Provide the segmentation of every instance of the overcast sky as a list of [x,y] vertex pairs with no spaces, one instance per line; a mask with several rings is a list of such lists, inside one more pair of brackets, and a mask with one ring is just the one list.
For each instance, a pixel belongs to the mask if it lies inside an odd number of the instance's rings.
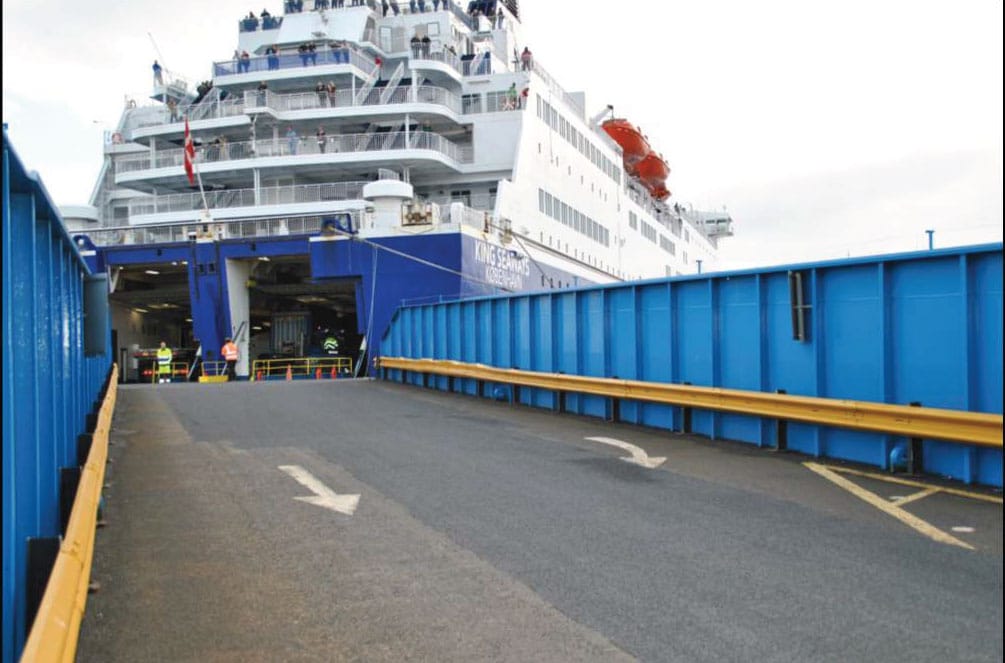
[[[925,229],[934,229],[937,247],[1002,240],[1003,51],[1002,0],[919,1],[693,0],[674,2],[589,2],[522,0],[525,39],[539,61],[569,91],[585,91],[590,114],[612,103],[617,114],[638,124],[672,167],[668,183],[676,201],[706,208],[727,208],[735,220],[735,237],[722,241],[723,267],[743,267],[926,248]],[[237,21],[249,11],[283,13],[280,0],[171,0],[108,0],[101,3],[25,0],[3,1],[3,119],[13,144],[29,169],[38,170],[57,205],[87,203],[100,166],[103,132],[116,127],[127,94],[142,102],[149,93],[153,58],[195,83],[210,78],[211,61],[228,59],[237,43]]]

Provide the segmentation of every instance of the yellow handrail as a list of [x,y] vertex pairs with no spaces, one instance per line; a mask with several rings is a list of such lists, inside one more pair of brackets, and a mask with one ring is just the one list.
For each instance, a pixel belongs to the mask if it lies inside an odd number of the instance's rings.
[[379,367],[513,384],[565,392],[574,392],[630,400],[653,402],[860,430],[882,432],[909,437],[971,443],[1001,449],[1003,433],[1003,416],[995,414],[869,402],[651,382],[558,374],[499,368],[479,364],[442,360],[381,357]]
[[80,628],[86,604],[94,546],[97,513],[107,458],[109,433],[117,395],[118,366],[113,364],[106,394],[99,412],[91,446],[86,463],[82,471],[65,536],[62,541],[39,608],[20,660],[26,662],[74,661]]

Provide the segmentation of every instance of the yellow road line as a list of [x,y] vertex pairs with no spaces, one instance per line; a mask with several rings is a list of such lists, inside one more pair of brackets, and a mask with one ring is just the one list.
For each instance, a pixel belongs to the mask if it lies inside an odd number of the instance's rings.
[[[886,482],[921,488],[928,488],[932,485],[916,481],[887,475],[831,465],[823,466],[835,472],[854,475]],[[939,491],[957,496],[999,504],[1003,503],[1004,498],[965,490],[940,486]]]
[[923,520],[850,481],[820,464],[805,461],[804,466],[878,509],[899,520],[903,523],[935,541],[964,548],[970,550],[975,550],[972,546],[935,527]]
[[897,506],[902,506],[909,503],[922,499],[938,492],[940,492],[940,488],[936,487],[931,487],[916,493],[890,501],[890,504]]

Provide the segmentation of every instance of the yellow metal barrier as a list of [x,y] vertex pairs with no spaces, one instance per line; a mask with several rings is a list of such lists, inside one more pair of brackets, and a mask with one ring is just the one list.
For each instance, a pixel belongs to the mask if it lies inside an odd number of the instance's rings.
[[86,604],[93,555],[97,514],[107,459],[109,433],[117,395],[118,365],[113,365],[106,395],[99,411],[91,448],[81,476],[66,532],[47,584],[45,592],[21,657],[22,662],[34,662],[74,661],[80,628]]
[[203,361],[201,365],[201,374],[199,378],[199,383],[218,383],[227,381],[226,368],[226,361],[222,360],[216,361]]
[[306,358],[286,358],[252,361],[251,380],[266,380],[270,378],[283,378],[288,377],[292,379],[315,378],[328,379],[334,376],[344,376],[352,372],[352,360],[348,357],[310,357]]
[[[170,365],[170,374],[173,380],[180,377],[184,381],[186,380],[189,372],[189,364],[186,362],[172,362]],[[155,385],[160,377],[156,363],[153,368],[143,372],[145,376],[148,371],[151,376],[151,383]]]
[[395,369],[497,382],[564,392],[571,392],[745,414],[761,417],[893,434],[907,437],[962,442],[1002,449],[1003,415],[869,402],[681,385],[503,369],[477,364],[445,360],[415,359],[383,357],[378,361],[381,369]]

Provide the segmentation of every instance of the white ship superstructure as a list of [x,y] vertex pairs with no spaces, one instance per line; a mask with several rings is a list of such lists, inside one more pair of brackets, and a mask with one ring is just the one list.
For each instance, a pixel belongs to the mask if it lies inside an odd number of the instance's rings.
[[[658,200],[624,169],[622,149],[587,112],[585,93],[568,94],[532,55],[527,59],[516,2],[434,3],[355,3],[306,0],[309,7],[287,2],[285,15],[242,18],[233,58],[213,63],[212,78],[198,89],[166,73],[153,90],[154,106],[128,108],[106,151],[106,166],[92,201],[103,227],[150,226],[202,221],[203,199],[182,172],[183,118],[188,117],[210,213],[214,221],[302,217],[307,224],[327,214],[353,211],[364,235],[412,233],[421,224],[433,232],[466,232],[478,236],[503,234],[534,266],[524,287],[564,287],[572,284],[694,273],[700,259],[708,269],[715,264],[717,238],[732,231],[729,216],[698,213],[676,202]],[[380,196],[364,188],[383,177],[399,181]]]

